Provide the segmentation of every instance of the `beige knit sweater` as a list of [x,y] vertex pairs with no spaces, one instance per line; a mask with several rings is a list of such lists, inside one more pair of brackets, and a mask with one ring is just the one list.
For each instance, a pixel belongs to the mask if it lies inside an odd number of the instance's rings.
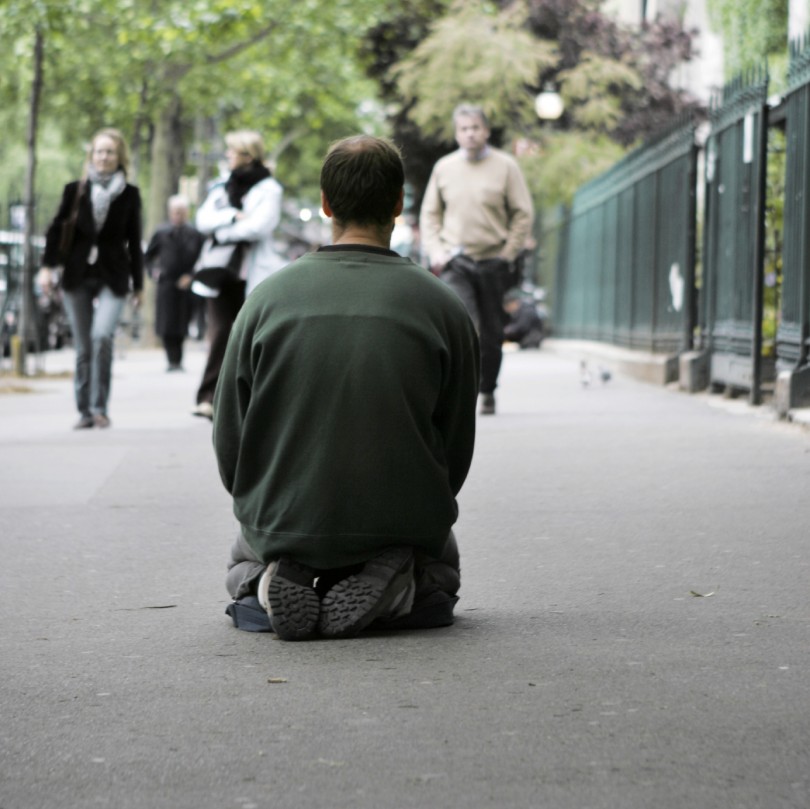
[[531,197],[517,162],[503,151],[490,147],[485,157],[476,161],[469,160],[462,149],[440,159],[435,165],[424,196],[420,217],[420,232],[425,251],[433,263],[443,254],[455,252],[459,249],[476,259],[500,256],[512,261],[524,247],[533,222],[533,207]]

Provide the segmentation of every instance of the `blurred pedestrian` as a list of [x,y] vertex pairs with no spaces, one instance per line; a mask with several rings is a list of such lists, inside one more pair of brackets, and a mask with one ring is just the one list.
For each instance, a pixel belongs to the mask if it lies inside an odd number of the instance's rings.
[[[394,223],[403,208],[404,170],[400,154],[390,141],[359,135],[336,142],[328,152],[321,171],[322,209],[332,220],[332,244],[303,257],[255,290],[238,316],[228,347],[215,400],[214,442],[220,473],[241,527],[231,554],[227,586],[235,601],[228,610],[239,627],[247,599],[264,604],[274,631],[284,640],[354,636],[378,619],[388,627],[450,625],[460,583],[458,549],[451,528],[458,516],[456,497],[468,472],[473,453],[479,357],[476,334],[460,300],[423,268],[389,249]],[[255,614],[247,617],[253,627],[259,624]]]
[[544,335],[544,323],[536,304],[532,301],[525,299],[519,290],[515,289],[505,294],[503,307],[509,319],[504,328],[504,337],[506,341],[516,343],[523,349],[540,348]]
[[495,414],[495,391],[501,364],[504,320],[503,296],[513,281],[513,266],[529,235],[533,219],[533,204],[524,178],[516,161],[510,155],[489,145],[490,127],[483,108],[463,103],[452,113],[458,150],[438,161],[434,167],[422,202],[419,232],[432,270],[457,293],[464,303],[479,333],[481,352],[481,414]]
[[54,275],[56,267],[62,266],[61,284],[76,351],[75,396],[80,417],[74,428],[109,427],[108,403],[110,394],[115,332],[128,295],[131,290],[133,307],[140,307],[143,279],[141,200],[139,189],[127,182],[128,150],[123,135],[116,129],[106,128],[98,131],[91,140],[82,179],[66,184],[58,211],[47,231],[41,278]]
[[145,254],[146,265],[151,278],[157,283],[155,332],[162,339],[168,362],[167,371],[182,371],[183,346],[188,330],[192,306],[192,294],[190,290],[194,265],[201,249],[203,237],[189,222],[189,201],[184,195],[174,195],[167,202],[168,221],[154,232]]
[[242,250],[238,275],[227,278],[218,290],[213,290],[207,302],[207,331],[209,342],[209,353],[193,411],[194,415],[212,418],[214,393],[231,328],[246,296],[263,280],[283,267],[288,262],[275,251],[273,234],[281,219],[282,188],[264,163],[265,151],[263,140],[257,131],[242,130],[226,134],[226,159],[229,171],[228,176],[215,184],[197,213],[195,226],[205,236],[213,236],[219,244],[241,243]]

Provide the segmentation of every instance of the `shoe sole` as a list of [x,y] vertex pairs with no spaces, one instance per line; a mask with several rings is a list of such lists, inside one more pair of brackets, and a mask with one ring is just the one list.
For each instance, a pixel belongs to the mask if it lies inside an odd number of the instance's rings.
[[291,641],[310,639],[317,629],[320,613],[320,601],[313,587],[314,573],[310,567],[283,557],[278,563],[270,579],[268,590],[268,600],[271,610],[270,620],[274,631],[281,639]]
[[361,571],[337,583],[325,596],[322,602],[318,628],[321,634],[330,638],[349,638],[357,635],[390,607],[410,583],[413,577],[413,554],[410,548],[401,547],[388,550],[368,562]]

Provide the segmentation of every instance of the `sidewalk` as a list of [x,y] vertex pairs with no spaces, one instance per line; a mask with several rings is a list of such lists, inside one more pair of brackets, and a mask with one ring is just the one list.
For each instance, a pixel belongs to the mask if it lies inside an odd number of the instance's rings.
[[[473,468],[459,500],[463,583],[455,627],[428,631],[366,634],[355,640],[290,643],[234,630],[225,615],[224,568],[234,524],[211,450],[211,422],[189,415],[204,359],[203,346],[189,343],[185,374],[166,374],[162,351],[133,349],[115,362],[109,430],[76,431],[70,378],[26,380],[30,393],[0,393],[0,808],[5,809],[409,809],[658,809],[810,806],[810,616],[807,539],[810,432],[705,396],[691,396],[622,377],[582,386],[578,360],[544,351],[506,354],[495,418],[481,417]],[[49,373],[72,361],[67,351],[46,361]]]

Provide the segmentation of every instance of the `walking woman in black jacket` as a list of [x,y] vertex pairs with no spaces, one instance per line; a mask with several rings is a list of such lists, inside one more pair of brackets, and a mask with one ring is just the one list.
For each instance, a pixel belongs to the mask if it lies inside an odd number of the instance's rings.
[[130,289],[134,306],[140,306],[143,277],[141,200],[138,188],[127,183],[128,152],[125,140],[119,130],[107,128],[97,132],[91,140],[83,179],[66,185],[58,212],[47,230],[43,267],[48,276],[57,265],[63,267],[61,279],[66,310],[71,326],[76,353],[75,394],[80,417],[74,429],[111,426],[108,413],[115,331]]

